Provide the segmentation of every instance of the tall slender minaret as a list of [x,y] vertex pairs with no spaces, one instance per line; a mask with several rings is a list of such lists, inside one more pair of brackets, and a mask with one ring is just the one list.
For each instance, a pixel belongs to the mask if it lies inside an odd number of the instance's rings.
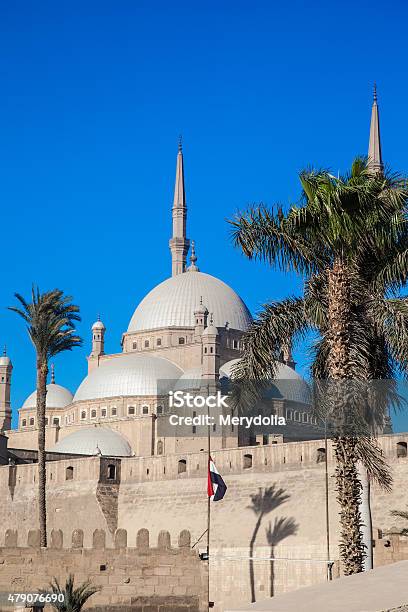
[[0,431],[9,430],[11,429],[11,406],[10,402],[11,384],[11,379],[13,367],[10,359],[7,355],[6,348],[5,346],[2,357],[0,355]]
[[182,142],[180,137],[179,143],[177,159],[174,199],[172,211],[173,233],[172,237],[169,242],[172,259],[172,276],[175,276],[186,271],[186,261],[190,243],[186,236],[187,209],[185,196],[184,173]]
[[368,153],[368,166],[375,175],[383,170],[383,166],[381,148],[379,117],[379,113],[377,101],[377,92],[376,85],[374,85],[373,101],[371,117],[370,133]]

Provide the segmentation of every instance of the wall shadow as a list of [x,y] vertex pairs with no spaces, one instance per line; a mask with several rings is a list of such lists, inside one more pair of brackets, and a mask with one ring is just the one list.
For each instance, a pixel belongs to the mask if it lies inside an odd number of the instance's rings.
[[293,535],[296,535],[299,526],[292,517],[280,517],[275,519],[274,523],[269,522],[269,526],[266,530],[266,537],[270,547],[270,597],[273,597],[275,593],[275,563],[274,559],[275,553],[275,547],[281,543],[286,538]]
[[253,556],[256,539],[264,516],[277,508],[288,500],[290,495],[286,493],[285,489],[277,487],[275,483],[271,486],[266,488],[259,488],[257,493],[250,495],[251,503],[248,507],[253,511],[257,518],[252,535],[249,548],[250,550],[249,571],[251,594],[251,601],[252,603],[256,601],[254,566]]

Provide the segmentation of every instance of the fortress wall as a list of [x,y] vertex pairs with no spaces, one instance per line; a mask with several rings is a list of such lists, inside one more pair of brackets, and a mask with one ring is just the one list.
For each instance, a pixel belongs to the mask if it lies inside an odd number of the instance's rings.
[[99,530],[94,531],[93,548],[84,550],[81,545],[81,532],[76,530],[72,535],[75,548],[61,549],[61,533],[53,532],[51,539],[51,547],[46,550],[38,548],[39,532],[32,531],[22,548],[14,546],[15,533],[8,533],[6,538],[7,546],[0,549],[0,592],[35,592],[42,588],[46,588],[55,576],[63,586],[69,573],[74,573],[76,585],[88,580],[102,589],[90,599],[86,609],[96,612],[124,611],[147,609],[151,612],[168,611],[202,612],[207,609],[207,564],[199,560],[197,552],[190,549],[190,534],[185,531],[179,535],[176,548],[169,547],[169,532],[162,531],[158,540],[149,542],[149,533],[145,530],[139,533],[138,540],[128,545],[126,531],[120,530],[116,533],[114,548],[104,548],[105,531]]
[[[214,460],[229,489],[223,501],[211,504],[212,522],[211,533],[213,585],[217,611],[250,600],[250,585],[249,559],[251,551],[259,560],[254,561],[254,587],[257,599],[268,596],[272,587],[276,593],[325,580],[326,572],[325,471],[324,462],[317,463],[316,453],[323,445],[321,441],[315,441],[214,451]],[[129,458],[118,460],[120,482],[111,484],[102,481],[108,459],[95,457],[85,459],[67,460],[49,464],[53,479],[48,479],[48,528],[63,531],[64,545],[68,547],[72,530],[80,524],[84,532],[84,548],[91,547],[94,529],[105,529],[107,546],[113,546],[116,529],[126,529],[129,543],[135,542],[138,530],[148,528],[153,542],[157,540],[164,524],[172,534],[172,544],[177,546],[177,534],[184,529],[189,529],[194,544],[206,529],[207,507],[206,479],[207,471],[207,453],[192,453],[165,457]],[[0,505],[0,523],[4,529],[15,529],[17,524],[23,543],[29,530],[37,527],[35,465],[16,466],[16,484],[12,492],[8,483],[11,467],[0,467],[0,485],[5,493],[5,503]],[[383,436],[380,442],[392,468],[394,480],[393,490],[389,494],[372,485],[371,503],[374,530],[387,531],[403,527],[400,521],[389,514],[394,509],[405,509],[408,504],[407,472],[408,457],[397,458],[397,441],[408,441],[408,435]],[[331,556],[334,561],[338,561],[338,507],[335,491],[333,456],[329,453],[329,501]],[[73,481],[66,481],[66,467],[74,467]],[[245,455],[252,455],[252,468],[243,468]],[[178,474],[180,458],[186,460],[186,472]],[[271,565],[268,559],[271,555],[273,541],[273,555],[284,559]],[[205,535],[194,549],[205,550],[206,539]],[[263,501],[258,507],[253,502],[261,493]]]

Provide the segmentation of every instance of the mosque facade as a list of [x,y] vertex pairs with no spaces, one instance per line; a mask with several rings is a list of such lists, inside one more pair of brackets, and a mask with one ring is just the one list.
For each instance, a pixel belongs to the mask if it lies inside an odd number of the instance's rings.
[[[239,295],[223,281],[200,270],[198,266],[194,243],[187,238],[187,211],[182,147],[180,142],[177,157],[174,197],[172,212],[172,236],[169,242],[172,267],[172,275],[150,291],[137,307],[121,340],[121,353],[105,354],[105,325],[99,318],[91,327],[91,349],[88,359],[88,373],[74,393],[57,384],[53,368],[47,390],[46,429],[47,451],[92,455],[99,453],[120,456],[144,456],[202,450],[206,433],[193,426],[190,435],[162,435],[160,425],[169,413],[169,390],[178,389],[197,393],[230,378],[233,367],[242,354],[242,337],[252,320],[249,310]],[[297,372],[290,352],[286,351],[278,368],[274,395],[271,401],[271,412],[285,418],[290,425],[285,430],[285,437],[288,441],[317,436],[313,431],[314,420],[310,409],[308,386]],[[36,392],[31,393],[20,408],[17,429],[11,429],[11,383],[13,367],[8,355],[0,357],[1,382],[0,413],[0,426],[8,438],[8,448],[36,450],[37,440]],[[240,445],[283,441],[279,431],[258,440],[250,433],[232,425],[224,425],[218,431],[214,428],[214,448],[236,447]]]

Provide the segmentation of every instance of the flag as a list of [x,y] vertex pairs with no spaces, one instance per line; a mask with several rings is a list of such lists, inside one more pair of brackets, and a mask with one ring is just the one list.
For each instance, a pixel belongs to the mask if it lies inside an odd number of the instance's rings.
[[211,457],[209,457],[208,466],[208,497],[213,501],[219,501],[224,497],[227,487],[224,481],[218,471]]

